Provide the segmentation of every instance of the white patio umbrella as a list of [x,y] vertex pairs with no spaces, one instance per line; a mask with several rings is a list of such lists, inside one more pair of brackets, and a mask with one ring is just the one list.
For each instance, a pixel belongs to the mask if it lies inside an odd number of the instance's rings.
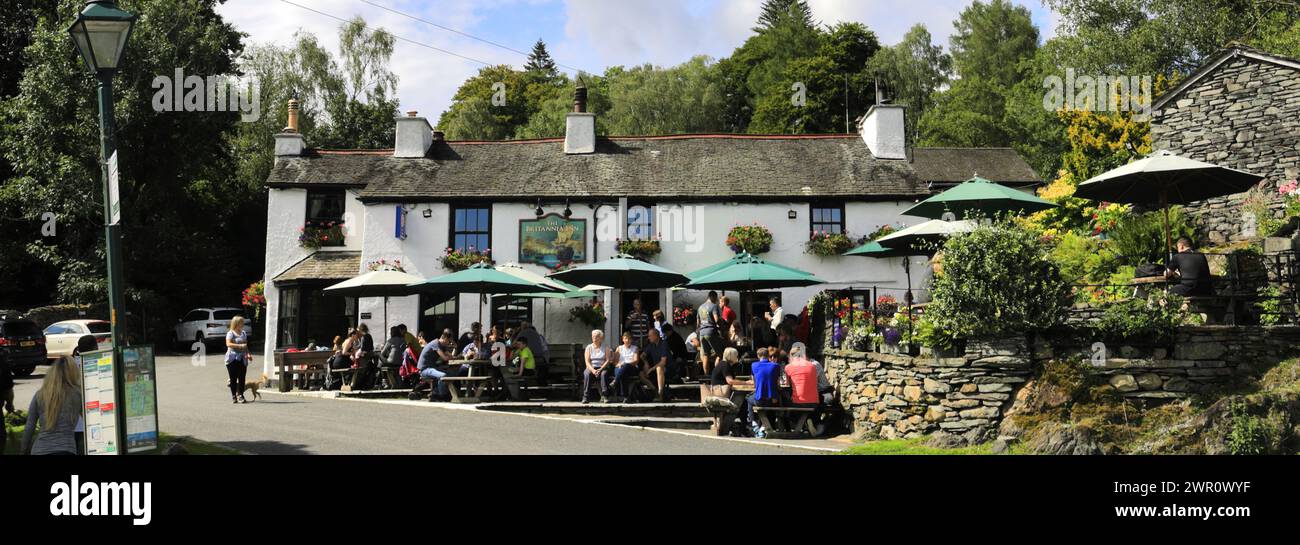
[[387,322],[388,302],[389,296],[407,296],[416,293],[409,285],[423,280],[422,278],[404,272],[391,270],[379,270],[364,274],[326,288],[323,291],[330,295],[361,298],[366,297],[383,297],[384,303],[383,335],[387,335]]

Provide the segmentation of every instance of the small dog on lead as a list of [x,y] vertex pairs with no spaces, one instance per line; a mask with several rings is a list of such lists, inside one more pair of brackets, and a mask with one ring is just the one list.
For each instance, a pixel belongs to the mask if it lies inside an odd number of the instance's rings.
[[251,390],[252,394],[252,400],[255,401],[261,398],[259,391],[259,389],[265,385],[269,379],[267,375],[263,373],[258,381],[249,381],[245,383],[241,393],[242,396]]

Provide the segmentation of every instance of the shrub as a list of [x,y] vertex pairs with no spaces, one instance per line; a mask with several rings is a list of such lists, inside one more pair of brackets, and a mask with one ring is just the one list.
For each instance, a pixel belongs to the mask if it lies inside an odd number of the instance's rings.
[[1072,232],[1068,232],[1056,238],[1055,245],[1050,254],[1050,258],[1059,268],[1062,276],[1067,282],[1074,283],[1101,284],[1116,270],[1119,264],[1106,242],[1096,237],[1087,236]]
[[1190,314],[1183,310],[1183,299],[1177,295],[1161,293],[1154,294],[1148,299],[1131,299],[1111,304],[1105,308],[1099,320],[1091,325],[1094,335],[1101,340],[1117,342],[1138,339],[1148,339],[1157,344],[1164,344],[1172,341],[1175,328],[1191,320]]
[[958,340],[955,334],[950,331],[944,329],[926,315],[916,322],[915,340],[922,345],[934,349],[945,350],[952,350],[957,344]]
[[[1164,263],[1166,250],[1163,211],[1155,211],[1142,214],[1126,214],[1108,234],[1111,246],[1121,263],[1132,266],[1136,266],[1147,263]],[[1174,241],[1181,237],[1193,238],[1194,231],[1180,207],[1171,207],[1169,214],[1170,235]]]
[[1240,401],[1231,403],[1230,410],[1232,417],[1232,424],[1226,438],[1226,442],[1229,452],[1235,455],[1261,455],[1269,453],[1270,445],[1275,442],[1271,428],[1265,420],[1249,413],[1244,403]]
[[569,322],[579,322],[592,329],[598,329],[603,328],[606,322],[606,316],[602,305],[597,302],[588,302],[570,309],[570,315]]
[[1039,236],[1016,224],[1006,222],[983,225],[971,232],[952,236],[944,246],[944,273],[933,280],[933,303],[927,310],[927,318],[939,329],[960,338],[987,337],[1041,330],[1063,323],[1073,300],[1071,286],[1062,279],[1060,268],[1048,258],[1048,248]]

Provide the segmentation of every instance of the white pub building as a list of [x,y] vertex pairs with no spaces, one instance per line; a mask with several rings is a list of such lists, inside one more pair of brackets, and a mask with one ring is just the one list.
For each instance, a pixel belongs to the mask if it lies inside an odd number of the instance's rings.
[[[686,274],[734,256],[725,239],[733,226],[760,224],[772,232],[774,243],[763,259],[814,273],[831,284],[730,298],[734,309],[743,304],[747,316],[777,296],[788,314],[798,314],[809,298],[822,289],[877,287],[901,300],[906,284],[900,258],[820,257],[804,252],[812,231],[842,232],[858,238],[886,225],[911,225],[923,220],[899,215],[918,201],[977,175],[1008,185],[1027,188],[1042,183],[1025,161],[1010,148],[907,148],[902,106],[876,105],[859,123],[860,134],[777,136],[701,134],[649,137],[598,137],[580,91],[562,139],[450,142],[414,112],[397,120],[394,149],[326,150],[309,148],[295,128],[297,112],[291,112],[290,127],[276,137],[276,162],[269,179],[265,282],[265,351],[325,344],[359,322],[368,324],[377,343],[386,337],[383,299],[354,299],[325,295],[321,289],[365,272],[380,261],[399,261],[406,272],[428,279],[446,273],[441,262],[448,249],[489,251],[496,264],[516,263],[543,276],[558,266],[596,262],[615,255],[618,240],[663,238],[655,264]],[[551,343],[586,343],[590,328],[570,319],[570,308],[590,301],[488,299],[482,309],[475,293],[453,297],[414,296],[389,299],[386,324],[404,324],[431,339],[445,328],[463,332],[482,315],[486,323],[532,321]],[[671,320],[672,306],[702,301],[704,293],[665,290],[640,294],[647,312],[662,308]],[[635,293],[605,294],[611,328],[618,328]],[[303,245],[304,228],[335,235]]]

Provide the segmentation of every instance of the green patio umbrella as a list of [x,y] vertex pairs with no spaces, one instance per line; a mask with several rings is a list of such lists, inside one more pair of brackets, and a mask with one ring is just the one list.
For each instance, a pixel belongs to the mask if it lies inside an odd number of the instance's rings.
[[580,286],[596,285],[607,286],[611,289],[636,291],[639,299],[640,291],[669,288],[688,282],[689,278],[677,272],[641,261],[624,254],[619,254],[605,261],[584,265],[571,269],[549,274],[547,278],[561,281]]
[[[747,252],[741,252],[730,259],[686,274],[690,279],[695,280],[714,273],[724,269],[735,264],[743,262],[755,256]],[[804,271],[778,264],[770,262],[766,264],[771,267],[782,269],[796,273],[806,275],[811,274]]]
[[1159,151],[1150,156],[1091,178],[1078,186],[1074,196],[1100,201],[1161,207],[1164,211],[1165,242],[1168,255],[1171,247],[1168,207],[1172,204],[1185,204],[1249,191],[1264,178],[1255,174],[1181,157],[1166,151]]
[[[710,273],[695,278],[684,286],[691,289],[704,290],[714,289],[723,290],[734,290],[743,293],[769,289],[812,286],[827,283],[811,273],[785,266],[771,263],[750,254],[741,254],[729,261],[725,266]],[[745,323],[743,304],[738,319],[741,324]]]
[[478,293],[480,297],[479,312],[479,321],[482,322],[482,298],[485,293],[506,295],[542,292],[560,292],[564,289],[547,284],[538,284],[498,270],[485,263],[479,263],[465,270],[437,277],[409,285],[417,293],[445,294]]
[[326,288],[322,290],[328,295],[363,298],[368,297],[382,297],[384,301],[384,324],[383,335],[387,335],[388,300],[390,296],[405,296],[417,293],[409,286],[413,283],[422,282],[421,278],[404,272],[391,270],[380,270],[370,272]]
[[959,218],[966,218],[974,212],[989,217],[1006,213],[1016,214],[1031,213],[1056,207],[1056,204],[1027,193],[979,177],[975,177],[944,192],[928,199],[903,212],[904,215],[936,219],[942,219],[949,211]]
[[[549,300],[556,299],[574,299],[595,297],[596,293],[584,290],[572,285],[558,280],[550,279],[528,270],[517,264],[512,263],[496,267],[497,270],[513,275],[525,280],[539,284],[547,284],[565,291],[561,292],[543,292],[515,294],[514,298],[531,299],[543,299],[543,317],[547,314]],[[547,335],[549,320],[545,320],[543,324],[543,335]]]

